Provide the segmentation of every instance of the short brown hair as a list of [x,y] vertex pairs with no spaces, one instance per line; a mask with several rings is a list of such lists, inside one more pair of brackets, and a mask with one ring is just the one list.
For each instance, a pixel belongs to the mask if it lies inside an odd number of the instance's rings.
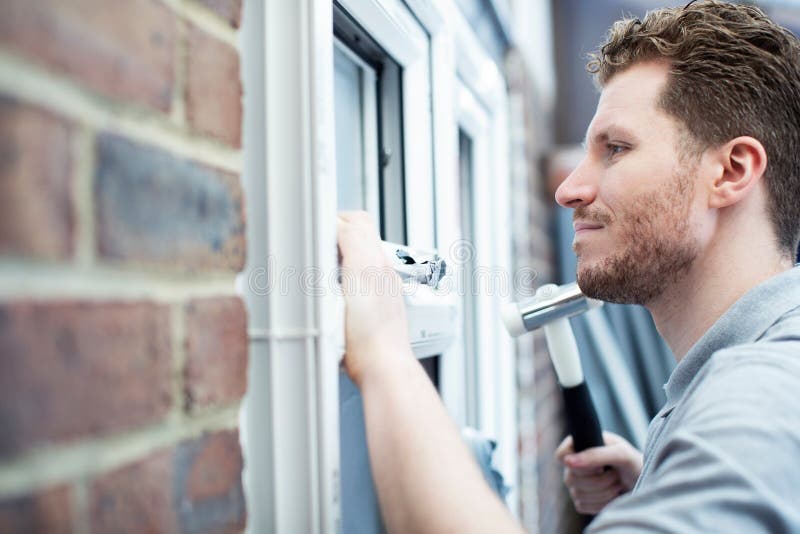
[[649,12],[644,19],[623,19],[614,24],[599,51],[591,55],[588,67],[602,87],[616,74],[639,62],[664,59],[670,63],[670,74],[659,104],[668,113],[683,123],[699,152],[743,135],[753,136],[764,145],[768,158],[765,177],[769,198],[770,215],[780,248],[795,253],[800,235],[800,42],[792,33],[771,21],[761,9],[751,5],[738,5],[709,0],[691,3],[683,8],[667,8]]

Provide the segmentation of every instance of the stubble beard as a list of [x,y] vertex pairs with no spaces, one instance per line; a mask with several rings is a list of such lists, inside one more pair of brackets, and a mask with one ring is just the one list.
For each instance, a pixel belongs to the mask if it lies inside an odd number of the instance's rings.
[[[606,258],[594,265],[583,265],[579,253],[577,271],[577,282],[583,293],[590,297],[608,302],[645,305],[662,295],[667,288],[677,282],[689,269],[699,253],[699,245],[695,238],[690,237],[689,213],[694,184],[688,169],[676,173],[672,185],[659,193],[634,198],[631,204],[637,208],[614,223],[620,227],[621,242],[627,245],[623,252]],[[577,208],[574,217],[604,222],[608,215],[595,212],[590,208]]]

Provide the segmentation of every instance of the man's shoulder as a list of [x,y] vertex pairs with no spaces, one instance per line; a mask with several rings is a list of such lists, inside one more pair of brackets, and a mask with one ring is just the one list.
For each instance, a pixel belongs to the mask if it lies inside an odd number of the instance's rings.
[[800,437],[800,390],[800,337],[789,337],[782,334],[763,338],[757,341],[726,348],[714,353],[695,378],[683,401],[682,418],[689,426],[706,424],[712,419],[744,428],[758,428],[763,432],[769,432],[768,420],[775,417],[786,417],[798,423],[797,437]]
[[[800,382],[800,342],[760,341],[721,350],[714,354],[670,416],[670,428],[661,447],[661,461],[672,470],[676,466],[663,454],[680,452],[673,460],[687,462],[692,465],[717,465],[720,474],[735,472],[750,484],[780,487],[782,491],[797,495],[800,471],[787,476],[785,465],[794,462],[800,451]],[[794,345],[786,351],[788,342]]]
[[760,369],[768,370],[773,368],[786,366],[793,367],[800,365],[800,301],[796,307],[789,310],[779,317],[755,340],[726,347],[715,352],[709,359],[705,374],[713,376],[726,371],[732,372],[740,368],[747,368],[754,371]]
[[800,330],[792,329],[794,333],[777,331],[756,341],[737,345],[716,351],[710,358],[697,377],[695,390],[699,393],[711,394],[718,393],[735,397],[735,389],[746,390],[769,388],[782,384],[786,386],[796,384],[800,389]]

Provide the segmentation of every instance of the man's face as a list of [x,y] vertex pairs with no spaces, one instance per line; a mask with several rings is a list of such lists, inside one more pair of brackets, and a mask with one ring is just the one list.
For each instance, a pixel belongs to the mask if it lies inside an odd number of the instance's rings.
[[573,247],[578,258],[577,279],[582,291],[589,296],[612,302],[647,304],[659,296],[688,270],[699,253],[699,243],[692,226],[692,207],[694,199],[694,163],[689,157],[680,155],[681,133],[677,122],[656,105],[667,78],[668,67],[661,63],[644,63],[636,65],[614,76],[603,90],[596,113],[588,129],[585,158],[556,191],[556,200],[563,206],[575,209],[573,217],[576,232]]

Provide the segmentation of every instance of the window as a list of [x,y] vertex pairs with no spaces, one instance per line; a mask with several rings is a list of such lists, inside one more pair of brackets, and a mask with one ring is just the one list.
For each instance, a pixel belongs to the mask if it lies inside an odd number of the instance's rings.
[[377,154],[378,144],[376,132],[377,117],[376,108],[376,72],[337,40],[334,45],[335,101],[335,116],[338,204],[338,210],[367,210],[378,220],[378,169]]
[[[495,67],[485,67],[485,55],[469,27],[452,0],[268,0],[246,3],[240,35],[245,86],[245,134],[242,175],[246,186],[248,256],[246,270],[237,282],[248,303],[250,358],[248,393],[241,414],[245,461],[244,484],[249,506],[249,532],[348,532],[347,484],[359,470],[365,456],[340,454],[351,449],[350,439],[363,445],[363,436],[339,430],[352,423],[342,417],[342,398],[348,394],[339,371],[337,337],[343,322],[335,294],[297,283],[299,275],[323,273],[323,287],[336,267],[335,220],[337,208],[364,208],[376,215],[384,240],[408,246],[412,250],[433,251],[438,241],[444,256],[463,231],[457,215],[460,204],[457,80],[464,80],[486,108],[486,126],[478,137],[466,127],[471,140],[472,231],[490,259],[503,258],[504,237],[511,234],[502,221],[507,201],[504,167],[503,81]],[[465,424],[462,340],[450,345],[428,327],[424,311],[436,313],[444,302],[456,311],[458,296],[419,292],[408,302],[420,310],[412,324],[414,349],[427,356],[422,365],[438,381],[444,402],[460,424]],[[476,303],[474,321],[481,324],[475,354],[499,364],[498,372],[479,379],[492,387],[476,394],[482,413],[514,416],[514,406],[504,400],[497,377],[507,375],[513,392],[512,350],[492,332],[502,332],[492,300]],[[498,423],[501,452],[514,450],[516,438]],[[506,460],[500,464],[513,484],[513,464]],[[271,281],[282,290],[265,291],[261,280]],[[380,528],[378,517],[362,523]],[[478,255],[475,262],[488,265],[486,257]]]
[[368,32],[353,19],[341,5],[334,4],[334,63],[335,81],[334,86],[338,203],[338,209],[361,209],[370,212],[378,223],[384,240],[400,244],[407,244],[405,221],[406,216],[403,141],[403,110],[401,88],[401,67],[377,42]]
[[[420,47],[416,62],[424,65],[423,73],[427,71],[427,36],[404,6],[398,2],[385,2],[398,18],[375,23],[363,3],[348,7],[337,3],[334,7],[334,99],[336,140],[337,204],[339,209],[367,209],[378,222],[383,240],[406,247],[411,253],[421,236],[412,229],[410,233],[406,222],[420,216],[417,202],[408,202],[406,185],[413,182],[405,171],[407,161],[412,164],[426,154],[429,166],[432,145],[414,142],[411,154],[404,150],[405,127],[422,111],[423,121],[428,117],[426,129],[430,130],[429,102],[421,108],[409,107],[409,98],[426,80],[415,75],[413,64],[402,58],[403,51],[416,44]],[[341,370],[339,376],[339,434],[342,531],[382,532],[383,528],[369,462],[361,396],[355,386]],[[427,288],[417,288],[422,295],[407,299],[413,348],[427,374],[435,384],[439,383],[439,355],[430,353],[437,347],[436,327],[431,328],[431,318],[446,312]],[[387,37],[396,36],[399,29],[385,24],[395,24],[404,19],[407,29],[416,28],[415,37],[404,44]],[[424,198],[433,194],[432,174],[428,172],[424,186],[411,191]],[[423,244],[430,246],[430,241],[429,236],[422,236]],[[430,216],[423,212],[421,218],[430,220]],[[414,87],[410,93],[403,87]],[[410,79],[415,85],[406,86]],[[429,99],[427,90],[422,96]]]

